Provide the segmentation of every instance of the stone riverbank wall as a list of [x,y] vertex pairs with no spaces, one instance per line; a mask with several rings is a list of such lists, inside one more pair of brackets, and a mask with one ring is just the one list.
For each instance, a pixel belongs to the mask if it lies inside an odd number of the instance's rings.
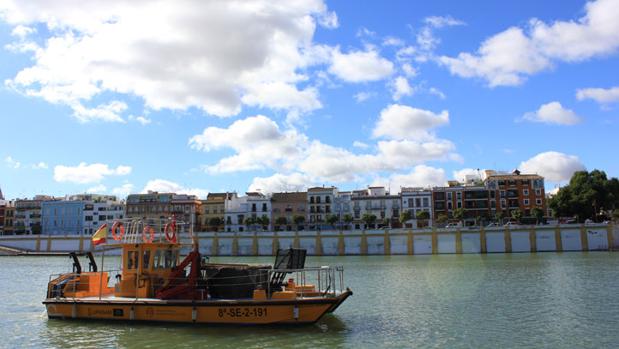
[[[349,231],[254,232],[226,233],[201,232],[197,233],[201,253],[210,256],[272,256],[278,248],[294,247],[306,249],[309,255],[408,255],[443,254],[511,253],[520,252],[603,251],[619,249],[619,226],[607,225],[558,225],[556,226],[531,226],[441,230],[410,230],[406,229]],[[69,236],[21,235],[21,236],[0,236],[0,246],[28,251],[39,252],[87,251],[92,249],[89,236]],[[107,247],[112,247],[114,243],[108,243]],[[118,250],[109,254],[118,254]]]

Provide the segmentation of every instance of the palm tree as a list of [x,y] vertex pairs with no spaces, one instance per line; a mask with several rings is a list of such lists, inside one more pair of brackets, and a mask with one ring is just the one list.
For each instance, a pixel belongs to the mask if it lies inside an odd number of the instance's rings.
[[265,230],[267,229],[270,222],[270,219],[265,215],[263,215],[257,219],[257,223],[261,225],[263,230]]
[[406,222],[407,222],[412,219],[412,213],[409,211],[402,211],[400,215],[399,220],[403,227],[405,226]]
[[424,227],[427,225],[427,221],[430,217],[429,212],[425,211],[418,211],[416,215],[417,220],[419,220],[418,225],[418,227]]
[[362,221],[366,224],[366,228],[367,228],[375,223],[377,217],[375,215],[366,213],[362,215]]
[[352,215],[348,214],[345,214],[343,218],[343,220],[345,223],[347,227],[352,223],[353,219]]
[[333,214],[328,214],[326,218],[327,223],[329,223],[334,229],[335,227],[335,223],[339,220],[338,216],[337,216]]

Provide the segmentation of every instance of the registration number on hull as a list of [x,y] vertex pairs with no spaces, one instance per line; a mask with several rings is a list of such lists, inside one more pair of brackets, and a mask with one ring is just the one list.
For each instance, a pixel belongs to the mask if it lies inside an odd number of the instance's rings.
[[267,307],[225,307],[223,308],[219,308],[217,312],[219,317],[222,318],[226,317],[235,318],[263,317],[267,316]]

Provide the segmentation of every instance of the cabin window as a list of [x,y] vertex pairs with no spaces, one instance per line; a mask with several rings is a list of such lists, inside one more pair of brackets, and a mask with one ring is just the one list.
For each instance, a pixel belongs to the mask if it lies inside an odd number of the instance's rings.
[[145,250],[143,253],[143,264],[142,269],[149,269],[150,255],[150,250]]
[[176,266],[176,252],[172,250],[166,250],[165,253],[165,260],[164,262],[165,268],[171,268]]
[[136,269],[138,264],[138,256],[137,251],[130,251],[128,252],[127,269]]
[[162,255],[163,251],[161,250],[157,250],[155,253],[153,267],[159,269],[159,268],[163,268],[163,260]]

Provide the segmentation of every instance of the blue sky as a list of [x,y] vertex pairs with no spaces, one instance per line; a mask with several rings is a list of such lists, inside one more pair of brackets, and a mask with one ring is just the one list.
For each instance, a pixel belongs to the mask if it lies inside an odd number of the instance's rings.
[[350,189],[379,184],[392,187],[437,185],[485,169],[511,170],[517,168],[546,176],[548,190],[567,181],[575,170],[599,168],[614,176],[619,175],[619,165],[612,155],[617,146],[619,98],[619,2],[614,0],[582,1],[477,1],[473,3],[446,1],[419,2],[403,1],[328,2],[301,0],[275,6],[268,1],[212,2],[188,1],[170,3],[96,2],[75,6],[72,1],[29,3],[0,1],[0,160],[0,187],[7,198],[92,192],[122,195],[149,190],[190,192],[203,196],[210,191],[289,191],[322,184]]

